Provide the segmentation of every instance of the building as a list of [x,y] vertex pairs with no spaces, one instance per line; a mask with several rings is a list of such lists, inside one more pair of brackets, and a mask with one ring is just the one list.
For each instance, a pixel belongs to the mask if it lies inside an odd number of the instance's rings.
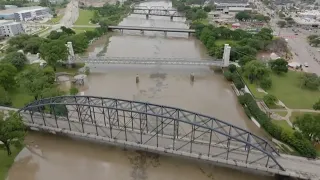
[[237,9],[244,8],[250,8],[250,5],[248,0],[213,0],[214,5],[216,6],[216,10],[222,10],[232,8],[239,8]]
[[317,10],[307,10],[309,11],[305,11],[297,13],[296,16],[293,17],[293,19],[296,23],[297,26],[309,28],[319,28],[320,26],[320,12]]
[[28,7],[12,8],[0,11],[0,19],[12,20],[21,21],[25,21],[34,19],[41,18],[48,16],[48,17],[51,16],[51,12],[49,8],[48,7],[34,6],[32,7]]
[[6,20],[0,20],[0,36],[4,36],[9,37],[14,36],[16,35],[25,33],[25,31],[21,23],[19,22],[10,21]]

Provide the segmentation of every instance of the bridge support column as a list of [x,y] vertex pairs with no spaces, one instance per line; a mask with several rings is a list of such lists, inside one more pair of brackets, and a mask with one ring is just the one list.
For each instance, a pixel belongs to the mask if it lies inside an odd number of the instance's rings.
[[191,82],[194,82],[195,76],[194,78],[194,73],[192,73],[191,72],[190,77]]
[[225,44],[224,48],[223,57],[223,67],[225,67],[229,66],[230,62],[230,56],[231,46],[230,48],[229,44]]
[[164,31],[164,35],[167,36],[167,31]]
[[191,34],[191,33],[189,31],[188,36],[189,38]]
[[146,14],[146,19],[149,19],[149,14]]
[[139,75],[137,73],[136,78],[136,84],[140,83],[139,82]]
[[75,56],[72,44],[72,42],[67,42],[67,44],[65,45],[67,48],[69,53],[68,54],[67,66],[70,68],[74,67],[75,65]]
[[173,16],[170,16],[170,20],[173,21]]
[[144,30],[141,30],[141,34],[144,34]]

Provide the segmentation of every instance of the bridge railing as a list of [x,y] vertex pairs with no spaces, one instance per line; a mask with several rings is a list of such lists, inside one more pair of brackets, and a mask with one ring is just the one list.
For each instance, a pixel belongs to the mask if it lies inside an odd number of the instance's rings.
[[177,108],[146,103],[118,99],[89,96],[63,96],[58,97],[43,99],[31,103],[20,111],[27,121],[32,124],[37,124],[60,129],[68,129],[72,131],[83,133],[90,133],[114,139],[132,142],[142,145],[158,147],[205,156],[209,158],[216,158],[236,161],[250,165],[257,165],[268,168],[284,170],[274,157],[277,153],[269,143],[261,138],[245,130],[211,117],[188,111]]

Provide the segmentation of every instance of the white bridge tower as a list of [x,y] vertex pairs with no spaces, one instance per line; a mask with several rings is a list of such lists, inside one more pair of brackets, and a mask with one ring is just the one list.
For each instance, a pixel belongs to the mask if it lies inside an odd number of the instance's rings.
[[68,49],[68,58],[67,63],[69,66],[73,66],[71,65],[75,64],[75,56],[72,44],[72,42],[67,42],[66,46]]
[[229,44],[225,44],[224,46],[223,59],[223,63],[222,67],[226,67],[229,66],[230,62],[230,58],[231,46],[230,48]]

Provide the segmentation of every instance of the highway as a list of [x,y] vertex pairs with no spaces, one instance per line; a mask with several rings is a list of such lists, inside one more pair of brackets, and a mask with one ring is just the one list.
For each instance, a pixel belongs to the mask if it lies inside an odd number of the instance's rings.
[[[274,18],[271,17],[270,25],[274,32],[275,32],[286,39],[287,39],[289,49],[291,50],[293,57],[293,61],[302,64],[306,63],[310,66],[308,67],[303,67],[305,72],[317,73],[315,74],[320,75],[320,63],[316,62],[317,58],[320,62],[320,54],[315,47],[311,47],[308,43],[306,39],[308,35],[313,34],[312,33],[306,30],[304,30],[300,28],[294,28],[299,30],[298,35],[294,35],[296,34],[292,31],[293,28],[282,28],[280,29],[276,23],[280,20],[276,14],[275,14]],[[269,14],[273,14],[273,11],[267,8],[264,4],[260,2],[257,5],[259,12],[261,12],[265,15]]]

